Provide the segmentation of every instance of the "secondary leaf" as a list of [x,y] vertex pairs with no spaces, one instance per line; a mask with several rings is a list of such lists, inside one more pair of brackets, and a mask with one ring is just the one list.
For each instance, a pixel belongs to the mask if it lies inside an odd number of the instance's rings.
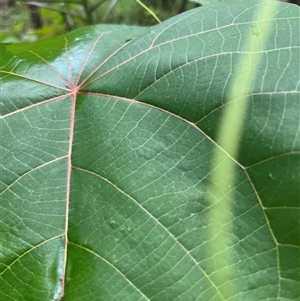
[[[300,297],[299,238],[299,33],[299,7],[280,3],[271,23],[271,28],[249,97],[250,101],[240,141],[241,146],[238,158],[232,158],[236,164],[232,212],[223,212],[230,215],[232,233],[228,233],[231,243],[228,249],[210,250],[210,242],[223,237],[210,237],[212,228],[222,226],[209,220],[209,210],[216,205],[211,202],[211,177],[214,149],[220,147],[215,143],[221,118],[228,103],[228,95],[238,63],[246,49],[246,42],[248,34],[259,35],[265,20],[258,24],[251,20],[261,7],[255,0],[209,6],[192,10],[151,28],[103,25],[82,29],[53,40],[27,45],[1,45],[1,229],[3,240],[1,247],[1,293],[5,300],[59,300],[63,294],[63,300],[234,300],[295,300]],[[221,269],[211,270],[218,256],[227,256],[232,259]],[[230,282],[221,281],[219,276],[227,271]]]

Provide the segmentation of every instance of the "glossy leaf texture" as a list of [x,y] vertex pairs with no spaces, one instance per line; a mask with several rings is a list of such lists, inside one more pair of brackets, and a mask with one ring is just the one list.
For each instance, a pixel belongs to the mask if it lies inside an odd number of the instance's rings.
[[[229,248],[215,250],[215,254],[230,255],[233,260],[221,269],[210,270],[215,259],[209,247],[211,228],[221,226],[210,221],[208,211],[212,207],[210,189],[214,150],[219,147],[216,140],[223,113],[228,104],[229,87],[233,85],[233,75],[244,52],[248,34],[260,34],[252,20],[259,9],[259,1],[241,1],[202,7],[186,12],[152,28],[105,25],[84,28],[56,39],[25,45],[1,45],[1,267],[1,297],[8,301],[97,300],[149,300],[153,301],[194,300],[220,301],[225,300],[300,300],[299,173],[299,88],[299,38],[299,7],[280,3],[271,23],[269,36],[249,95],[249,102],[240,139],[240,150],[235,162],[235,183],[232,188],[233,208],[229,213],[232,231],[227,234],[232,244]],[[235,273],[228,273],[229,281],[217,277],[229,268]]]

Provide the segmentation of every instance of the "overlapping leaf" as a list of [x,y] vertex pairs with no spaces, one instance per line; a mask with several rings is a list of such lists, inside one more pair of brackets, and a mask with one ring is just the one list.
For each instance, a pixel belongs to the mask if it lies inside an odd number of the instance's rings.
[[[5,300],[60,300],[63,294],[63,300],[294,300],[300,299],[299,281],[299,169],[299,10],[296,6],[280,4],[271,24],[271,29],[253,85],[240,142],[241,148],[236,163],[235,185],[232,189],[234,205],[230,214],[232,232],[227,234],[231,242],[230,248],[211,251],[209,243],[213,240],[211,228],[223,226],[211,222],[208,212],[212,206],[210,189],[213,155],[222,114],[228,103],[228,93],[236,67],[244,52],[248,34],[260,34],[251,18],[260,9],[255,1],[209,6],[190,11],[150,29],[146,28],[104,25],[83,29],[54,40],[28,45],[1,45],[1,231],[1,293]],[[213,262],[218,255],[232,258],[227,266],[212,271]],[[230,282],[220,279],[219,274],[228,271]]]

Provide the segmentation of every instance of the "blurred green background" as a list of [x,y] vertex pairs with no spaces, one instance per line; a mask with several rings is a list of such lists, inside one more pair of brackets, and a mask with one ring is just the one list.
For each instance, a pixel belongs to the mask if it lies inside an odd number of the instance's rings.
[[[149,26],[157,24],[158,20],[163,21],[175,15],[198,6],[190,0],[88,0],[39,0],[35,1],[25,0],[0,0],[0,43],[34,42],[43,39],[64,33],[86,25],[103,23],[118,24]],[[204,4],[234,0],[196,0]],[[289,2],[300,5],[300,0],[280,0],[282,1]]]
[[55,0],[29,1],[21,0],[0,0],[0,43],[32,42],[64,33],[86,25],[100,23],[139,25],[150,26],[158,23],[156,16],[159,20],[163,21],[177,14],[197,6],[197,5],[187,0],[67,0],[63,1]]

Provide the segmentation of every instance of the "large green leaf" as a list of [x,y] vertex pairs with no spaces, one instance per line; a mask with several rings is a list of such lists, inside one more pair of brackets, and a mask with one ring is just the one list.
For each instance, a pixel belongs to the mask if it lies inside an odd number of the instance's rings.
[[[234,75],[247,49],[249,34],[255,37],[260,34],[260,27],[252,19],[260,8],[255,0],[208,6],[189,11],[152,28],[100,25],[79,30],[56,39],[28,45],[1,45],[1,52],[1,273],[1,297],[6,301],[87,300],[206,300],[300,300],[299,171],[300,124],[299,117],[299,51],[300,39],[298,6],[279,4],[270,23],[269,37],[261,51],[261,59],[249,93],[249,101],[240,137],[240,150],[237,158],[229,157],[236,167],[234,171],[235,184],[230,188],[233,207],[223,215],[228,215],[231,227],[226,236],[230,243],[225,249],[222,237],[211,235],[224,226],[211,218],[211,210],[214,206],[211,189],[215,150],[221,148],[216,141],[224,111],[231,101],[228,96],[234,83]],[[215,261],[221,256],[226,259],[221,266],[216,266]],[[260,26],[268,21],[261,19]]]

